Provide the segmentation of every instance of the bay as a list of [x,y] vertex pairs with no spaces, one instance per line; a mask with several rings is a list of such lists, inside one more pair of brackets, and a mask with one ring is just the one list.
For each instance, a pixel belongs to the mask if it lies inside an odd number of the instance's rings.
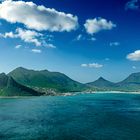
[[56,96],[52,97],[50,96],[19,98],[0,98],[0,140],[6,140],[8,139],[13,140],[125,140],[123,139],[132,140],[140,140],[140,94],[123,94],[119,93],[115,94],[107,93],[101,93],[99,94],[81,94],[73,96]]

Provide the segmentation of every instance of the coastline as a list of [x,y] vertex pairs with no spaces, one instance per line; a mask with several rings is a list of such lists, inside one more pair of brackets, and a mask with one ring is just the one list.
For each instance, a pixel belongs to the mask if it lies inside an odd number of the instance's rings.
[[[75,96],[81,94],[140,94],[140,90],[139,92],[132,92],[118,91],[95,91],[91,92],[69,92],[60,94],[52,95],[45,95],[46,96],[66,96],[64,97],[69,96]],[[3,98],[8,99],[13,98],[14,99],[19,98],[17,99],[21,98],[25,98],[38,97],[43,97],[44,95],[42,96],[0,96],[0,99],[5,99]]]
[[140,91],[134,91],[136,92],[132,91],[133,92],[127,91],[129,92],[125,91],[95,91],[91,92],[85,92],[86,94],[90,93],[88,94],[92,93],[91,94],[93,93],[94,94],[98,93],[97,94],[103,93],[107,94],[107,93],[120,94],[120,93],[125,94],[140,94]]
[[64,93],[60,95],[63,96],[74,96],[80,94],[140,94],[140,91],[134,92],[118,91],[98,91],[88,92],[84,91],[86,92],[78,92],[68,93]]

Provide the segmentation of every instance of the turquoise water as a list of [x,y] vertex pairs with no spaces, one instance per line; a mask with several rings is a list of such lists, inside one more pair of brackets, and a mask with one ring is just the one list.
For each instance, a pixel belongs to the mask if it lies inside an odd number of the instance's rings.
[[118,94],[82,94],[84,95],[69,96],[65,97],[61,96],[53,97],[35,97],[12,99],[0,99],[0,140],[5,140],[9,139],[14,140],[140,140],[140,95]]

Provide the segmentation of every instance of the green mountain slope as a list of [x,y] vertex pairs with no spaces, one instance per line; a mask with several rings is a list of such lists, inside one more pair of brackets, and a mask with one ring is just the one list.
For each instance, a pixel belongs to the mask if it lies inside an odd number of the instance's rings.
[[121,83],[130,84],[140,84],[140,72],[138,73],[133,73],[126,78],[126,79],[121,82]]
[[84,85],[71,79],[65,75],[61,73],[57,72],[51,72],[47,70],[38,71],[25,69],[25,68],[20,67],[7,74],[12,77],[18,82],[26,86],[35,87],[35,88],[44,89],[53,89],[60,92],[69,92],[82,91],[85,87]]
[[41,93],[36,91],[30,88],[24,86],[18,83],[11,77],[6,75],[7,74],[2,73],[1,75],[0,73],[0,96],[38,96],[43,94]]
[[116,88],[128,91],[140,91],[140,72],[138,73],[133,73],[130,75],[124,80],[116,84]]

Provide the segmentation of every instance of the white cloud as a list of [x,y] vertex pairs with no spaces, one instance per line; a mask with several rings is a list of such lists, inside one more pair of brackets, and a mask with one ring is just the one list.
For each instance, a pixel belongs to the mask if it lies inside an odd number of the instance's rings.
[[55,45],[46,43],[45,47],[50,48],[56,48],[56,46]]
[[102,68],[104,66],[101,64],[96,63],[93,63],[89,64],[89,67],[92,68]]
[[138,10],[140,6],[139,4],[139,0],[130,0],[130,1],[126,3],[125,8],[126,10],[130,10],[128,9],[133,10]]
[[22,45],[17,45],[16,44],[15,49],[18,49],[22,47]]
[[85,28],[87,33],[92,35],[103,30],[110,30],[115,27],[116,27],[116,23],[115,25],[112,21],[107,21],[106,19],[102,18],[95,18],[93,19],[87,19],[85,24],[84,25]]
[[85,67],[94,68],[102,68],[104,66],[102,64],[94,63],[90,63],[88,64],[81,64],[81,67]]
[[16,30],[17,34],[18,37],[22,39],[20,40],[22,40],[28,43],[33,43],[37,46],[41,46],[41,42],[36,38],[41,36],[43,35],[35,31],[22,29],[21,28],[17,28]]
[[68,31],[75,30],[78,26],[78,20],[77,16],[73,16],[72,14],[67,14],[63,12],[59,12],[52,8],[53,9],[44,7],[43,5],[39,6],[32,2],[17,1],[7,0],[0,4],[0,18],[5,20],[11,23],[20,23],[24,24],[27,28],[32,29],[34,29],[39,31],[46,30],[54,32],[52,31],[57,31],[61,32],[64,31]]
[[34,53],[41,53],[43,52],[39,49],[32,49],[31,51]]
[[126,58],[132,61],[140,61],[140,50],[136,50],[135,52],[128,54]]
[[[56,48],[56,46],[52,44],[48,43],[45,41],[47,39],[43,38],[43,34],[40,33],[32,30],[23,29],[21,28],[17,28],[15,32],[7,32],[3,34],[0,34],[0,37],[7,38],[19,38],[25,42],[30,43],[36,44],[34,45],[37,46],[44,46],[48,48]],[[49,38],[50,38],[50,36],[46,36]]]
[[54,44],[48,43],[44,40],[43,39],[41,43],[42,45],[43,46],[47,48],[51,48],[55,49],[56,47]]
[[41,43],[38,38],[39,37],[43,35],[37,32],[32,30],[28,30],[20,28],[17,28],[15,32],[15,33],[11,31],[12,32],[7,32],[3,34],[0,34],[1,37],[6,38],[19,38],[25,42],[30,43],[32,43],[36,45],[37,46],[41,46]]
[[108,45],[113,46],[119,46],[121,44],[118,42],[110,42],[110,44]]
[[15,38],[17,36],[12,32],[8,32],[3,35],[1,33],[1,37],[8,38]]

